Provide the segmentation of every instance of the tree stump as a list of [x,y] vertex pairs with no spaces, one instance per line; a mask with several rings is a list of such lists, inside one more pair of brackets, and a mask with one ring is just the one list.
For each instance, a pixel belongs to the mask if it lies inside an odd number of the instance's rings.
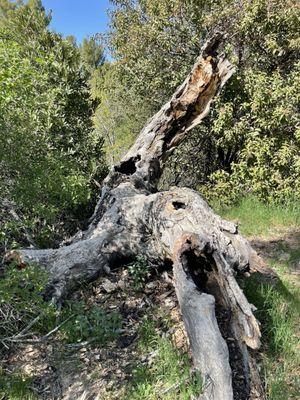
[[[218,55],[217,49],[222,39],[222,34],[216,34],[203,45],[202,51],[190,73],[172,97],[146,125],[129,151],[119,164],[115,165],[103,183],[100,197],[88,229],[75,235],[67,244],[57,249],[38,250],[28,249],[13,251],[6,255],[6,261],[13,259],[23,264],[35,263],[48,270],[51,276],[46,295],[58,302],[81,283],[93,280],[115,266],[133,261],[137,254],[142,254],[151,262],[161,265],[173,265],[175,287],[182,315],[188,335],[196,369],[200,369],[203,379],[203,393],[200,399],[225,400],[250,398],[254,383],[252,361],[247,348],[256,349],[260,346],[260,332],[259,325],[252,312],[252,308],[245,297],[236,280],[236,275],[259,267],[260,260],[245,239],[239,235],[237,227],[217,216],[199,194],[187,188],[175,188],[162,192],[157,192],[157,185],[168,157],[194,126],[199,124],[208,113],[212,102],[235,69],[225,57]],[[236,392],[230,364],[228,347],[221,333],[216,312],[216,304],[227,312],[227,328],[237,344],[241,356],[245,390],[243,395]],[[256,378],[255,387],[259,386]]]

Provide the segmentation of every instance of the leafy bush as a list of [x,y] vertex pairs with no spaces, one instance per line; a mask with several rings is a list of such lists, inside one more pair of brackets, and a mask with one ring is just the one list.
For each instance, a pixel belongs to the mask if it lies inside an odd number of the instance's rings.
[[[239,104],[240,110],[238,120],[233,111],[237,104],[237,99],[221,98],[211,120],[211,127],[215,140],[216,146],[224,150],[237,149],[236,154],[232,157],[230,165],[220,168],[209,176],[211,184],[199,188],[210,198],[223,198],[230,202],[249,192],[268,202],[277,201],[288,201],[300,196],[300,157],[299,153],[300,139],[298,126],[300,121],[298,109],[299,97],[298,93],[300,64],[296,63],[290,73],[282,74],[277,70],[270,74],[256,69],[248,69],[246,75],[239,80],[243,83],[243,101]],[[231,123],[235,119],[234,127]]]
[[[95,106],[90,97],[88,83],[89,76],[82,62],[79,50],[74,43],[49,30],[50,18],[37,0],[26,4],[20,3],[4,17],[0,15],[0,133],[1,203],[7,202],[17,213],[25,226],[29,228],[38,246],[47,246],[55,244],[50,239],[58,239],[67,231],[72,231],[89,213],[97,188],[93,183],[93,179],[101,180],[106,167],[102,159],[102,138],[93,131],[92,116]],[[6,220],[3,208],[1,207],[1,220]],[[65,231],[60,221],[66,222]]]

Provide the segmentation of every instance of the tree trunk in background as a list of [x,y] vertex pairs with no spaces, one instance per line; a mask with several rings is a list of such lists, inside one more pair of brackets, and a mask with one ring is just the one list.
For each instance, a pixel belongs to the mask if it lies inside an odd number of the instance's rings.
[[[90,281],[117,265],[125,264],[134,259],[137,254],[143,254],[151,262],[161,265],[173,265],[175,287],[182,315],[189,338],[195,366],[202,373],[204,384],[202,399],[224,400],[253,398],[253,389],[259,386],[256,379],[254,386],[252,360],[247,349],[257,349],[260,344],[260,329],[250,306],[234,276],[260,267],[260,260],[244,238],[239,235],[237,227],[216,215],[198,193],[189,189],[173,188],[164,192],[157,192],[157,185],[167,158],[194,126],[198,125],[207,114],[213,99],[233,73],[232,65],[216,52],[222,38],[220,34],[216,34],[203,46],[201,54],[183,84],[177,89],[172,98],[147,124],[128,153],[119,164],[114,166],[104,182],[99,200],[87,231],[79,233],[60,249],[37,250],[27,249],[10,252],[5,259],[16,259],[20,264],[36,263],[48,270],[52,277],[46,295],[58,302],[83,281]],[[239,356],[244,379],[242,392],[232,377],[230,357],[225,337],[233,338]],[[263,394],[259,393],[257,398],[263,399]],[[226,324],[226,333],[222,332]]]

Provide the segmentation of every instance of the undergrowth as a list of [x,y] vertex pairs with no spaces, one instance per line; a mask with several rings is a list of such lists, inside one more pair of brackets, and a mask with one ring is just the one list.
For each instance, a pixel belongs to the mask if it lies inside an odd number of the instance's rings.
[[169,337],[160,335],[162,334],[156,327],[154,322],[146,316],[139,330],[139,351],[141,356],[150,356],[148,363],[141,364],[134,369],[131,383],[128,385],[125,398],[133,400],[157,400],[161,399],[172,400],[188,400],[201,394],[202,381],[199,374],[191,370],[191,361],[186,353],[176,348]]
[[[0,332],[0,343],[2,356],[6,350],[5,346],[17,348],[17,343],[12,344],[6,339],[16,336],[25,329],[27,338],[39,338],[48,333],[54,328],[60,325],[59,329],[49,338],[67,344],[76,344],[87,341],[92,344],[103,346],[117,337],[121,327],[121,318],[118,313],[109,312],[84,300],[67,301],[59,314],[52,304],[44,301],[43,292],[49,276],[37,266],[30,266],[20,270],[12,263],[0,279],[0,309],[1,313]],[[295,400],[299,398],[299,367],[300,363],[299,344],[299,327],[300,291],[291,270],[300,263],[300,246],[291,246],[284,238],[276,243],[271,240],[272,250],[267,261],[278,272],[279,278],[277,284],[264,282],[257,275],[253,275],[246,281],[244,290],[247,297],[257,308],[256,316],[261,323],[262,337],[262,376],[265,383],[268,400]],[[175,347],[167,333],[172,328],[165,319],[163,325],[154,310],[153,317],[144,317],[139,329],[138,351],[140,362],[133,368],[131,380],[126,384],[123,400],[160,400],[188,400],[199,395],[202,386],[201,377],[191,370],[191,362],[186,352]],[[295,232],[300,222],[299,213],[300,207],[299,203],[281,205],[266,205],[254,198],[248,198],[230,209],[219,209],[224,217],[233,220],[239,220],[242,233],[249,236],[258,235],[264,238],[263,244],[268,247],[267,236],[283,235],[289,227]],[[18,371],[9,371],[0,367],[0,399],[19,400],[34,400],[35,397],[30,388],[32,379]],[[142,287],[149,272],[146,260],[140,256],[132,267],[130,272],[134,290]],[[26,330],[35,318],[35,323]]]
[[[46,302],[43,296],[49,277],[47,273],[37,266],[31,265],[21,269],[12,262],[5,270],[0,280],[0,356],[8,355],[11,350],[16,352],[20,344],[28,342],[36,343],[50,341],[58,341],[62,344],[76,344],[87,341],[92,345],[104,346],[109,342],[117,338],[121,327],[121,316],[116,312],[106,311],[105,309],[95,305],[90,306],[85,300],[72,300],[66,302],[59,313],[56,308],[51,302]],[[30,389],[31,378],[17,370],[8,370],[0,366],[0,399],[17,400],[30,400],[35,397]]]

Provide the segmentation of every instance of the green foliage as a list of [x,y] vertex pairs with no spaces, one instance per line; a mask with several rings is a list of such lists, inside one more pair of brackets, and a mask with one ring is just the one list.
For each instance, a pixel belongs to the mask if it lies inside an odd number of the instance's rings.
[[[162,181],[162,187],[167,187],[171,184],[187,185],[200,190],[210,199],[221,197],[227,204],[236,201],[240,196],[250,192],[267,202],[286,200],[292,196],[299,196],[299,133],[297,127],[299,123],[299,64],[297,60],[299,52],[299,8],[293,0],[288,1],[258,0],[251,1],[223,0],[216,1],[156,0],[122,1],[114,0],[115,8],[112,12],[112,19],[109,43],[116,61],[116,69],[122,71],[122,77],[127,93],[133,93],[137,102],[148,107],[145,115],[150,116],[171,94],[189,70],[200,50],[201,41],[213,30],[218,29],[228,34],[225,50],[236,67],[236,74],[226,86],[208,118],[189,137],[175,153],[170,161]],[[120,99],[124,113],[132,108],[126,97]]]
[[138,400],[146,399],[157,400],[161,398],[168,399],[189,400],[192,396],[196,396],[201,393],[202,381],[200,375],[191,371],[189,358],[175,347],[169,338],[160,336],[155,327],[154,322],[145,317],[139,331],[139,343],[142,354],[156,353],[153,362],[148,366],[146,365],[137,367],[133,372],[132,384],[128,388],[126,394],[127,398]]
[[150,267],[148,262],[146,258],[142,255],[138,255],[136,258],[135,262],[128,266],[128,271],[133,280],[133,284],[136,290],[137,290],[141,289],[144,284],[146,280],[150,275]]
[[49,240],[45,240],[45,235],[51,238],[51,230],[61,231],[60,224],[61,220],[70,221],[69,228],[89,212],[89,204],[95,194],[94,178],[100,180],[104,172],[104,164],[102,160],[102,139],[94,132],[91,118],[95,107],[88,91],[88,76],[83,68],[79,50],[73,43],[48,29],[50,18],[44,11],[39,2],[32,2],[25,5],[20,5],[1,19],[0,34],[0,104],[1,111],[0,122],[0,134],[1,198],[11,202],[24,219],[23,224],[28,226],[28,220],[32,221],[34,237],[43,234],[39,245],[49,245]]
[[109,313],[99,307],[94,305],[90,307],[82,301],[73,302],[69,300],[66,304],[61,317],[61,320],[66,320],[70,315],[74,315],[74,317],[70,319],[61,327],[60,332],[61,338],[68,343],[73,343],[88,340],[92,342],[93,344],[104,345],[108,342],[117,338],[121,327],[121,318],[119,314],[115,312],[111,312]]
[[91,73],[101,67],[104,62],[104,49],[102,44],[100,40],[96,37],[92,37],[88,38],[84,38],[80,47],[81,60],[85,66]]
[[56,311],[54,306],[44,301],[43,292],[49,277],[47,273],[37,266],[31,265],[20,270],[13,262],[6,269],[3,276],[0,280],[0,306],[3,317],[0,326],[0,336],[2,340],[16,335],[29,325],[32,321],[38,317],[32,328],[34,332],[41,334],[45,334],[52,329],[56,321]]
[[107,156],[107,162],[112,165],[120,160],[120,159],[128,149],[141,129],[146,119],[150,113],[148,102],[142,102],[133,89],[129,88],[125,81],[121,72],[115,63],[110,63],[106,62],[102,68],[95,70],[91,77],[90,83],[92,96],[99,103],[94,115],[93,120],[97,134],[105,139],[105,149]]
[[[225,159],[231,160],[228,164],[216,170],[210,177],[211,184],[201,188],[208,198],[222,198],[228,201],[234,201],[249,191],[265,201],[283,200],[287,201],[300,196],[300,175],[299,134],[297,126],[299,125],[299,70],[300,64],[296,63],[292,71],[284,75],[277,70],[272,73],[265,72],[248,68],[246,75],[238,79],[244,88],[243,98],[220,99],[211,119],[211,130],[215,147],[222,149]],[[240,106],[240,115],[237,120],[234,110]],[[234,125],[231,123],[235,119]]]
[[119,67],[125,76],[128,86],[133,87],[137,94],[151,103],[152,107],[159,107],[166,98],[181,81],[184,75],[190,68],[200,49],[200,36],[203,8],[203,2],[199,1],[165,0],[161,1],[157,0],[125,1],[113,0],[116,7],[112,12],[111,21],[112,28],[109,40],[114,56],[119,63]]

